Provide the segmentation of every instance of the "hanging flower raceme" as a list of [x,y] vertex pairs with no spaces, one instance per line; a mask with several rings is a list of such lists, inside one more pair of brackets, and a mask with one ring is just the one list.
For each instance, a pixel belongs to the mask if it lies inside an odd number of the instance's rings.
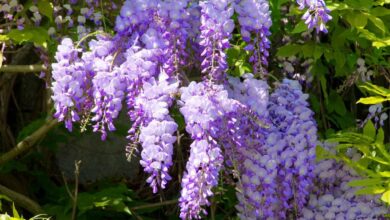
[[82,58],[85,62],[86,68],[86,74],[93,78],[92,83],[92,88],[93,106],[91,112],[95,114],[91,120],[96,123],[93,126],[95,132],[100,131],[102,140],[103,140],[107,137],[106,129],[113,132],[115,129],[113,122],[118,116],[122,108],[122,101],[124,100],[127,83],[127,80],[120,70],[119,65],[121,61],[117,53],[118,49],[116,45],[117,39],[108,37],[108,36],[99,35],[96,40],[91,41],[89,45],[90,51],[84,54]]
[[239,202],[236,206],[240,219],[251,219],[273,217],[273,205],[275,205],[275,180],[277,172],[277,163],[276,159],[268,154],[265,141],[268,134],[268,124],[266,119],[260,117],[254,113],[248,110],[246,106],[241,106],[239,111],[226,114],[213,124],[218,129],[216,135],[218,142],[223,146],[225,155],[226,165],[236,171],[238,174],[233,174],[237,180],[237,197]]
[[[187,8],[188,0],[181,1],[149,1],[141,3],[136,1],[127,1],[123,7],[117,21],[117,28],[121,36],[132,36],[134,43],[126,52],[124,56],[126,60],[122,65],[122,70],[128,79],[127,96],[127,102],[130,117],[133,122],[132,127],[129,131],[129,138],[132,143],[128,146],[128,152],[132,151],[134,144],[139,142],[142,147],[141,158],[141,164],[147,172],[151,174],[147,181],[156,193],[159,187],[164,189],[166,184],[171,178],[168,173],[168,169],[172,164],[173,143],[177,140],[174,134],[178,126],[169,115],[169,109],[173,103],[172,94],[177,93],[178,85],[177,76],[180,70],[180,66],[184,64],[186,43],[188,36],[187,32],[189,27]],[[165,126],[162,133],[151,128],[157,125]],[[127,30],[121,28],[120,24],[131,21],[131,25],[126,24]]]
[[211,0],[200,2],[201,11],[200,44],[203,50],[201,55],[203,59],[201,65],[202,73],[206,75],[211,79],[217,82],[224,80],[227,68],[226,55],[224,50],[230,47],[229,40],[231,38],[234,27],[234,22],[231,18],[234,12],[233,5],[233,0]]
[[129,35],[133,34],[137,32],[141,35],[146,31],[149,24],[153,22],[155,15],[157,7],[159,0],[126,0],[121,8],[119,16],[117,16],[115,24],[115,29],[119,35],[126,36],[124,35]]
[[250,56],[250,61],[253,65],[253,71],[255,74],[259,74],[263,75],[267,73],[265,67],[268,66],[268,61],[267,59],[269,55],[270,42],[268,38],[271,34],[270,30],[269,30],[272,23],[270,15],[271,14],[268,1],[264,0],[241,0],[236,4],[235,9],[238,14],[238,19],[241,29],[241,35],[243,40],[249,44],[245,48],[253,53],[251,57]]
[[189,86],[180,89],[181,95],[181,106],[180,111],[184,116],[186,124],[186,130],[194,141],[191,145],[190,156],[186,166],[186,171],[182,180],[182,189],[179,203],[181,210],[180,216],[182,219],[193,218],[200,218],[200,214],[206,212],[203,206],[209,205],[208,197],[213,195],[211,189],[218,184],[218,177],[223,161],[223,157],[221,148],[216,139],[217,129],[222,126],[214,125],[218,118],[223,117],[232,112],[238,111],[239,103],[233,100],[228,98],[228,92],[220,85],[215,85],[203,82],[199,83],[191,82]]
[[55,104],[54,105],[56,111],[54,115],[60,121],[64,121],[66,128],[70,131],[72,131],[72,123],[80,120],[80,114],[89,110],[84,108],[84,102],[87,98],[85,92],[90,80],[91,80],[86,73],[84,63],[78,56],[79,50],[75,48],[71,39],[65,38],[58,47],[55,57],[57,62],[52,64],[52,75],[53,79],[52,88],[53,93],[52,98]]
[[263,81],[255,79],[252,74],[245,74],[243,82],[237,78],[229,77],[229,82],[226,87],[229,92],[229,96],[239,101],[243,106],[240,111],[236,112],[231,115],[227,115],[228,121],[221,132],[221,141],[225,149],[226,160],[233,169],[238,171],[237,182],[237,197],[239,202],[236,206],[238,212],[238,216],[242,219],[250,219],[275,218],[274,207],[276,204],[276,195],[277,155],[269,150],[275,146],[267,145],[272,136],[270,132],[270,123],[268,119],[268,112],[267,108],[268,102],[268,85]]
[[[163,25],[160,25],[160,27],[165,27],[165,32],[162,33],[162,36],[168,43],[167,47],[164,49],[165,59],[163,66],[165,72],[169,75],[176,75],[179,79],[179,74],[182,66],[186,65],[188,60],[188,56],[186,51],[187,43],[188,38],[189,40],[190,24],[190,15],[188,9],[188,0],[182,0],[180,1],[172,0],[160,2],[160,7],[159,14],[161,18]],[[159,25],[157,22],[156,25]]]
[[307,200],[312,184],[315,159],[315,148],[317,141],[317,131],[316,124],[313,118],[313,112],[309,109],[307,100],[308,96],[301,91],[301,87],[298,82],[285,79],[270,97],[269,110],[271,120],[277,130],[274,132],[280,132],[280,136],[285,140],[285,147],[279,150],[279,169],[278,178],[281,185],[279,193],[280,204],[279,206],[281,218],[285,218],[288,209],[294,208],[296,210],[301,210]]
[[[128,114],[132,122],[132,126],[129,131],[129,135],[128,137],[132,144],[137,142],[137,137],[136,133],[138,129],[143,123],[144,118],[143,115],[142,108],[136,104],[136,97],[140,94],[142,86],[144,81],[148,81],[155,77],[159,74],[158,68],[158,64],[161,56],[161,50],[157,49],[144,49],[137,45],[136,44],[127,49],[128,50],[124,53],[125,61],[121,65],[120,70],[125,74],[128,81],[126,92],[127,93],[126,102],[128,110]],[[127,152],[131,152],[131,146],[128,146]]]
[[297,0],[298,5],[300,10],[307,8],[307,9],[302,18],[305,22],[307,25],[309,29],[316,28],[317,33],[321,31],[325,33],[327,33],[328,32],[325,25],[328,21],[332,19],[333,18],[329,15],[330,11],[326,6],[324,0]]
[[178,127],[176,123],[169,115],[169,108],[173,102],[173,95],[177,92],[178,86],[178,82],[170,79],[168,75],[164,72],[160,72],[158,81],[153,78],[143,84],[143,89],[135,101],[137,106],[142,110],[144,120],[140,129],[140,133],[139,140],[142,146],[141,158],[140,162],[146,172],[151,174],[147,181],[153,189],[153,192],[156,193],[159,187],[164,189],[166,184],[171,178],[168,173],[168,169],[172,164],[173,145],[176,141],[176,137],[174,135]]

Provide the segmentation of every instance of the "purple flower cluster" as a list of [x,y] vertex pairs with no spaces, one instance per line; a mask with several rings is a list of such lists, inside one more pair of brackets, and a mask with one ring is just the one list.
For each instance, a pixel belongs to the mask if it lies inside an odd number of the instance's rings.
[[252,51],[252,55],[250,58],[250,62],[253,63],[253,72],[256,74],[261,73],[259,74],[264,75],[266,71],[264,66],[268,66],[268,61],[267,59],[269,55],[270,42],[268,38],[271,34],[269,29],[272,23],[270,15],[271,14],[268,1],[264,0],[242,0],[236,5],[235,9],[238,14],[238,19],[240,24],[241,30],[241,35],[243,40],[249,44],[246,47],[247,50]]
[[167,74],[161,71],[157,82],[153,77],[147,82],[144,83],[142,91],[136,99],[135,104],[143,111],[143,118],[147,119],[140,128],[140,132],[139,141],[143,148],[141,154],[141,160],[140,162],[146,172],[151,174],[147,181],[153,189],[154,194],[158,191],[158,186],[164,189],[166,184],[171,178],[168,172],[168,170],[172,164],[173,145],[176,141],[176,137],[174,135],[178,127],[175,121],[169,116],[169,108],[172,104],[173,100],[173,95],[177,92],[178,86],[178,82],[171,80]]
[[333,18],[329,15],[330,11],[326,6],[324,0],[297,0],[297,4],[299,5],[299,9],[302,10],[306,8],[308,8],[302,17],[302,19],[306,21],[305,22],[307,25],[309,29],[316,28],[317,33],[321,31],[325,33],[327,33],[327,29],[326,29],[325,25],[328,21],[332,19]]
[[121,75],[121,72],[117,66],[111,66],[111,63],[114,62],[114,56],[110,55],[101,59],[95,59],[95,63],[93,64],[93,68],[95,72],[95,75],[93,79],[93,87],[94,107],[91,111],[96,115],[91,119],[98,122],[94,125],[94,131],[100,131],[102,134],[102,140],[104,140],[107,135],[105,130],[107,125],[109,131],[114,131],[115,127],[113,124],[113,120],[117,118],[122,107],[122,101],[124,100],[126,87],[127,84],[125,76]]
[[230,47],[229,41],[232,35],[232,32],[234,28],[234,22],[231,18],[234,12],[233,4],[233,0],[210,0],[208,1],[201,1],[200,4],[201,9],[200,44],[203,50],[201,55],[203,59],[201,66],[203,74],[207,73],[207,77],[218,82],[224,79],[227,68],[226,55],[224,50]]
[[85,71],[83,61],[78,56],[79,51],[75,48],[71,39],[65,38],[58,47],[55,56],[57,63],[52,63],[52,75],[53,79],[52,88],[53,93],[52,98],[55,104],[54,105],[56,111],[54,115],[60,121],[65,121],[66,128],[70,131],[72,130],[72,123],[80,120],[79,114],[83,111],[88,110],[84,108],[84,102],[86,98],[84,92],[88,83],[89,79]]
[[191,145],[190,156],[186,166],[186,171],[182,180],[182,189],[179,204],[181,209],[180,216],[182,219],[193,218],[200,218],[200,213],[207,214],[206,210],[201,206],[209,205],[208,197],[213,196],[212,188],[218,184],[218,180],[219,172],[223,164],[223,157],[220,146],[214,137],[217,131],[213,122],[229,113],[237,111],[238,103],[228,98],[228,92],[224,90],[223,86],[211,84],[204,82],[199,83],[191,82],[189,86],[180,88],[181,96],[181,106],[180,111],[184,116],[186,123],[186,130],[194,141]]
[[[55,37],[61,33],[61,30],[68,28],[74,28],[78,35],[79,40],[80,39],[90,32],[103,29],[103,17],[109,16],[107,12],[111,12],[116,9],[117,6],[113,2],[111,3],[106,2],[97,0],[90,0],[84,1],[70,0],[65,3],[61,5],[59,1],[54,1],[53,13],[54,23],[56,27],[51,26],[48,30],[49,36]],[[87,25],[87,23],[91,23],[94,25]]]
[[[299,211],[307,201],[309,190],[309,186],[312,182],[315,156],[315,144],[317,139],[315,123],[312,117],[313,113],[308,107],[307,95],[303,94],[297,81],[284,80],[271,95],[268,101],[268,85],[263,81],[254,79],[252,75],[244,75],[244,81],[234,78],[230,78],[229,83],[226,87],[230,96],[235,98],[248,108],[260,110],[249,116],[250,112],[241,109],[242,115],[238,113],[227,115],[231,119],[221,127],[227,128],[219,134],[221,141],[226,153],[225,159],[228,165],[239,172],[237,186],[238,190],[237,195],[239,202],[236,207],[239,213],[238,214],[241,219],[262,219],[271,218],[286,219],[288,214],[292,210]],[[261,121],[260,126],[253,121]]]
[[[178,75],[180,72],[180,67],[184,66],[188,60],[187,58],[188,56],[186,50],[187,45],[186,43],[189,38],[189,33],[191,27],[189,21],[190,15],[187,9],[188,1],[189,0],[179,1],[169,0],[171,1],[165,1],[161,3],[161,8],[166,10],[160,10],[159,14],[162,17],[166,27],[162,35],[169,43],[165,49],[163,53],[167,55],[163,67],[165,71],[168,75]],[[164,17],[161,15],[170,15]]]
[[117,118],[122,106],[122,100],[124,99],[126,86],[126,79],[119,70],[117,59],[114,52],[116,48],[114,39],[108,36],[102,35],[98,35],[96,40],[89,41],[89,47],[90,51],[84,52],[81,59],[84,61],[85,74],[92,80],[85,92],[88,94],[89,99],[84,102],[95,116],[90,119],[95,123],[93,126],[93,130],[101,133],[102,140],[106,139],[107,134],[106,131],[106,127],[110,131],[116,130],[112,120]]
[[129,135],[128,138],[131,142],[127,147],[126,151],[129,153],[132,152],[132,147],[137,141],[137,131],[142,124],[144,124],[147,119],[145,119],[142,107],[136,104],[136,100],[137,96],[141,93],[142,86],[145,81],[148,81],[155,77],[159,76],[159,69],[158,65],[162,59],[161,57],[162,51],[159,49],[144,49],[136,45],[133,45],[128,48],[124,54],[125,60],[121,65],[120,68],[123,74],[127,76],[128,82],[126,90],[127,95],[126,98],[126,102],[128,109],[128,114],[132,122],[132,126],[129,131]]
[[[314,188],[306,205],[302,210],[300,217],[298,219],[302,220],[329,219],[343,220],[346,219],[385,219],[384,215],[388,213],[388,209],[379,202],[378,196],[365,195],[365,196],[355,194],[357,188],[349,186],[348,182],[359,179],[358,174],[348,166],[334,160],[323,160],[318,163],[314,171],[315,178],[314,181]],[[360,159],[362,155],[351,149],[348,153],[350,158],[355,161]],[[334,149],[327,143],[322,144],[326,149],[330,150]]]
[[[147,181],[156,193],[159,187],[164,188],[166,184],[171,178],[168,173],[168,169],[172,164],[173,144],[177,138],[172,134],[176,132],[177,125],[169,115],[169,109],[173,103],[172,94],[176,93],[178,85],[173,76],[179,74],[180,66],[184,64],[186,43],[188,36],[187,32],[188,26],[188,14],[186,10],[188,2],[184,1],[145,1],[141,3],[137,1],[126,1],[121,10],[121,14],[117,18],[116,28],[119,36],[134,38],[134,44],[124,53],[125,61],[120,67],[128,79],[127,96],[127,102],[130,117],[133,122],[132,127],[129,131],[129,138],[132,143],[128,146],[128,152],[132,151],[132,146],[135,142],[139,142],[143,149],[141,153],[141,164],[147,172],[151,174]],[[153,133],[152,127],[159,124],[166,126],[164,133]],[[137,140],[137,129],[141,134]]]
[[156,13],[158,2],[157,0],[126,0],[121,8],[119,16],[117,16],[115,25],[115,29],[119,34],[123,35],[132,34],[138,32],[141,36],[147,29],[149,24],[152,23]]
[[225,88],[226,88],[229,94],[229,97],[239,101],[250,108],[253,111],[262,116],[268,116],[268,112],[267,108],[269,96],[269,88],[268,84],[264,81],[253,78],[255,77],[251,74],[244,74],[242,77],[245,79],[241,82],[240,78],[232,77],[228,77],[228,83]]
[[313,117],[313,113],[308,106],[307,99],[309,95],[302,93],[299,82],[285,79],[270,97],[270,100],[268,108],[271,121],[284,140],[285,144],[278,152],[280,156],[278,158],[279,163],[278,184],[280,184],[278,195],[280,201],[279,208],[280,217],[285,218],[286,211],[292,208],[296,210],[301,210],[307,200],[312,183],[315,160],[315,149],[317,141],[317,131],[316,124]]
[[7,28],[7,32],[13,26],[13,22],[16,22],[16,25],[18,29],[23,29],[24,27],[25,18],[18,15],[18,14],[22,12],[24,8],[23,5],[18,2],[18,0],[0,0],[0,16],[4,19],[6,24],[6,22],[9,22],[9,25],[5,25],[4,26],[0,29],[0,33],[4,33],[2,28]]

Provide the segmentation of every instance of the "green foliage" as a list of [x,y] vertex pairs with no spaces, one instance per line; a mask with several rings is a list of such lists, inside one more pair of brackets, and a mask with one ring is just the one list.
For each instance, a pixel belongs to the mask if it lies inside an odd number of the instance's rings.
[[245,50],[244,49],[245,44],[243,43],[238,46],[231,46],[233,47],[227,49],[226,53],[227,57],[227,62],[230,68],[228,71],[229,74],[233,76],[241,76],[246,73],[251,73],[252,71],[252,67],[248,60],[249,60],[249,53]]
[[[390,64],[386,58],[390,53],[390,36],[389,29],[386,24],[390,23],[389,1],[360,0],[330,1],[326,2],[331,11],[332,20],[327,23],[329,33],[325,34],[321,33],[316,34],[309,30],[300,18],[303,12],[297,9],[295,5],[287,1],[276,1],[271,1],[272,11],[280,10],[283,5],[290,10],[284,19],[289,22],[282,24],[280,20],[284,18],[279,11],[277,15],[279,20],[272,20],[279,27],[273,31],[272,40],[275,49],[273,53],[282,59],[289,59],[293,57],[301,62],[310,60],[308,70],[313,77],[310,90],[310,100],[312,107],[315,112],[319,127],[325,137],[337,130],[355,128],[355,122],[358,117],[357,103],[376,104],[388,100],[388,96],[381,94],[375,94],[371,97],[359,99],[358,94],[353,88],[362,78],[356,70],[358,58],[362,58],[365,62],[367,68],[373,72],[373,78],[386,74],[384,69],[390,68]],[[280,43],[282,38],[288,36],[288,43]],[[363,84],[361,90],[368,87],[373,89],[373,85]],[[298,67],[294,67],[296,72],[302,74],[303,70]],[[280,62],[273,65],[281,67]],[[307,36],[304,42],[301,38]],[[311,35],[306,34],[310,31]]]
[[[80,192],[77,198],[77,210],[78,218],[82,219],[91,214],[91,212],[103,210],[110,212],[112,216],[122,215],[120,213],[127,215],[132,215],[128,206],[133,201],[134,193],[123,184],[118,184],[116,185],[109,185],[105,186],[103,185],[92,191]],[[49,214],[56,217],[56,219],[70,219],[73,203],[69,196],[64,188],[57,188],[57,195],[55,195],[57,202],[51,202],[45,205],[44,208]]]
[[[354,132],[341,132],[328,139],[328,141],[337,143],[336,151],[337,153],[333,155],[328,152],[325,153],[332,155],[331,157],[336,158],[343,161],[353,168],[365,178],[356,180],[347,183],[351,186],[356,187],[361,187],[356,192],[357,195],[372,194],[382,194],[381,200],[390,205],[389,195],[388,191],[390,191],[390,151],[388,145],[384,144],[384,132],[382,128],[376,130],[372,122],[370,120],[363,128],[362,133]],[[362,158],[356,161],[351,160],[346,154],[348,148],[359,150],[358,151],[362,154]]]
[[369,83],[365,83],[361,85],[360,84],[359,88],[364,91],[365,91],[374,96],[362,98],[359,99],[357,103],[368,104],[368,105],[377,104],[387,101],[390,101],[390,89],[386,89],[382,87]]
[[47,47],[47,41],[49,40],[49,36],[47,30],[43,28],[39,27],[30,28],[28,27],[22,30],[14,29],[13,29],[6,35],[8,39],[12,40],[13,42],[17,44],[21,44],[27,42],[31,42],[39,46]]
[[[355,187],[362,187],[356,191],[356,195],[377,194],[382,194],[381,200],[390,206],[390,145],[385,143],[385,133],[382,127],[377,130],[370,119],[365,125],[360,133],[356,132],[340,132],[328,139],[328,141],[337,143],[337,153],[334,155],[322,149],[321,155],[332,155],[327,157],[342,160],[361,174],[365,178],[349,182],[349,185]],[[390,90],[370,83],[365,83],[358,86],[362,91],[375,96],[359,99],[358,103],[369,104],[378,104],[390,100]],[[362,158],[356,161],[351,160],[346,154],[348,148],[353,148],[357,150],[362,154]],[[324,159],[327,158],[323,156],[319,159]]]

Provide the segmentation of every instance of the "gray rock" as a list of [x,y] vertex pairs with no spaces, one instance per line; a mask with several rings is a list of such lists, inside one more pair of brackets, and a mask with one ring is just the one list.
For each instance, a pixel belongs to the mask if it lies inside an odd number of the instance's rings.
[[[129,162],[126,157],[125,148],[128,141],[124,135],[119,135],[115,133],[110,133],[105,141],[101,141],[100,134],[98,133],[82,133],[81,135],[73,136],[68,139],[67,143],[60,145],[56,155],[58,166],[64,173],[65,177],[69,180],[74,179],[75,161],[81,160],[79,179],[80,183],[84,183],[91,182],[107,178],[122,178],[133,179],[137,177],[140,167],[138,158],[134,158]],[[126,119],[119,121],[127,121]]]

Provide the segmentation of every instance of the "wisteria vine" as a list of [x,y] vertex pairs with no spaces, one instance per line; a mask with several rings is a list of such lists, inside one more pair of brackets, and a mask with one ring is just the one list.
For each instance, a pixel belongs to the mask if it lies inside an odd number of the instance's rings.
[[[132,124],[128,132],[129,145],[125,148],[129,154],[138,151],[140,155],[140,164],[148,175],[147,182],[155,193],[165,188],[172,178],[170,171],[173,161],[178,132],[182,132],[171,113],[172,107],[177,107],[184,119],[186,133],[192,141],[189,147],[189,156],[181,182],[181,189],[179,201],[181,219],[198,219],[207,214],[207,208],[211,203],[210,199],[214,194],[214,187],[218,185],[221,171],[232,175],[237,192],[238,203],[236,207],[240,219],[288,219],[293,218],[312,219],[324,210],[317,204],[328,204],[335,197],[321,195],[320,187],[313,187],[323,176],[321,169],[328,165],[320,164],[320,168],[315,167],[315,148],[317,144],[317,128],[305,94],[297,81],[285,79],[271,87],[267,81],[267,69],[270,44],[269,40],[271,23],[269,4],[267,0],[204,0],[200,1],[176,0],[126,0],[115,22],[115,36],[100,34],[86,46],[81,47],[68,38],[62,40],[55,57],[57,62],[53,64],[53,99],[56,111],[54,116],[65,123],[66,128],[71,131],[74,123],[81,123],[82,128],[91,121],[94,132],[100,132],[103,140],[107,138],[107,132],[116,130],[114,122],[125,105]],[[240,30],[253,66],[253,73],[247,73],[238,78],[229,76],[225,50],[229,47],[235,29]],[[326,33],[325,23],[331,18],[323,0],[297,1],[300,9],[308,8],[303,17],[307,26]],[[78,17],[78,26],[84,24],[87,18],[93,19],[100,24],[100,16],[92,11],[82,10],[83,17]],[[366,211],[352,213],[348,212],[327,213],[330,217],[341,216],[340,219],[349,219],[353,216],[362,216]],[[199,74],[196,82],[186,71],[195,69]],[[64,5],[68,17],[73,13],[70,5]],[[85,33],[84,29],[80,26],[79,33]],[[375,216],[383,214],[380,209]]]

